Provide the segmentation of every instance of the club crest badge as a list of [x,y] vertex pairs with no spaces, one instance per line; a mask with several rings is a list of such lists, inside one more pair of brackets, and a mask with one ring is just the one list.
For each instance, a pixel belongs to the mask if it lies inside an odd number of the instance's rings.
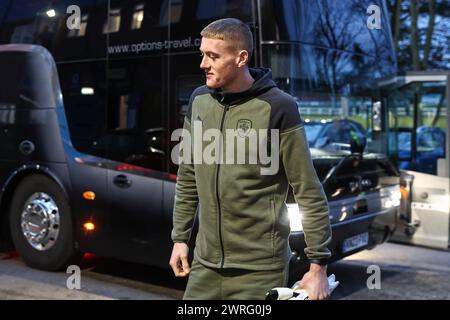
[[244,119],[239,119],[237,123],[237,129],[236,127],[239,136],[243,138],[247,136],[249,133],[252,127],[252,123],[250,120]]

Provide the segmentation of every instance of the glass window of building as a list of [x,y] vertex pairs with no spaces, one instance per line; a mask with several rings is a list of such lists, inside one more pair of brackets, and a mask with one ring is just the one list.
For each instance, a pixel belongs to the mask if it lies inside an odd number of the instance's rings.
[[183,8],[183,0],[165,0],[162,7],[160,15],[160,25],[162,26],[166,26],[166,25],[180,22],[182,14]]
[[243,20],[249,19],[252,15],[252,2],[247,0],[219,0],[215,1],[205,0],[199,0],[196,15],[198,20],[205,20],[222,17],[237,17]]
[[69,37],[82,37],[86,35],[86,31],[88,19],[88,14],[83,14],[85,15],[82,15],[80,23],[80,28],[69,29],[68,36]]
[[142,25],[142,22],[144,18],[144,5],[142,2],[141,4],[135,5],[132,19],[131,28],[133,30],[141,29]]
[[106,57],[106,36],[103,32],[104,24],[108,16],[108,0],[84,1],[75,1],[75,5],[79,5],[81,15],[79,19],[80,25],[78,29],[70,30],[67,26],[68,19],[74,17],[72,13],[67,13],[68,6],[74,3],[67,0],[16,0],[10,1],[10,5],[5,8],[3,23],[0,29],[0,44],[11,43],[25,43],[41,45],[49,50],[57,62],[65,62],[73,60],[97,59]]
[[120,29],[121,15],[121,9],[110,9],[107,22],[105,24],[103,29],[103,33],[114,33],[119,31]]

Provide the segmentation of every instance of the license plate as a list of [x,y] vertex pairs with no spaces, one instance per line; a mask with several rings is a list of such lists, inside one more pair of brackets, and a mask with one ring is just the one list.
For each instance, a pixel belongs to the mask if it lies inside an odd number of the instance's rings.
[[353,250],[366,246],[368,243],[368,232],[364,232],[366,233],[359,234],[355,236],[345,239],[343,243],[342,248],[343,253],[346,253]]

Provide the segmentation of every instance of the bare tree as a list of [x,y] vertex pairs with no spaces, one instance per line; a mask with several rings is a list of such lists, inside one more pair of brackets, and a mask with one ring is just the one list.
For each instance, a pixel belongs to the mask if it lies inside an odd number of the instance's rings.
[[419,58],[418,27],[417,25],[418,21],[418,5],[417,0],[410,0],[410,4],[411,26],[411,42],[410,46],[412,59],[413,69],[414,70],[420,70]]
[[450,7],[448,0],[388,0],[388,6],[391,14],[390,21],[393,34],[394,47],[398,60],[400,69],[404,71],[412,69],[415,70],[423,70],[432,68],[445,69],[449,69],[448,56],[449,40],[448,27],[450,23],[449,15]]
[[422,62],[422,67],[424,70],[427,69],[429,60],[431,46],[433,33],[434,29],[435,19],[436,14],[435,11],[435,0],[429,0],[429,9],[428,7],[429,15],[428,26],[427,28],[425,44],[423,61]]
[[401,5],[401,0],[395,0],[393,4],[390,6],[390,10],[393,14],[391,16],[391,28],[393,32],[394,51],[397,52],[398,50],[398,45],[400,33],[400,29]]

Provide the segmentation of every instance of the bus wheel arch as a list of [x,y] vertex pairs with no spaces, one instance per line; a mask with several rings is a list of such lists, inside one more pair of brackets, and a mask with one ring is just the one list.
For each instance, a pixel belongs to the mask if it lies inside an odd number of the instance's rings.
[[8,212],[9,228],[13,244],[26,264],[37,269],[52,271],[60,270],[67,265],[77,261],[79,256],[75,246],[75,236],[72,213],[66,193],[59,183],[43,172],[28,172],[15,182],[10,198],[11,202]]
[[0,250],[14,250],[14,246],[11,235],[10,231],[9,216],[11,205],[12,198],[14,194],[17,187],[23,179],[32,174],[38,174],[41,172],[36,170],[25,169],[16,171],[13,175],[8,178],[5,184],[2,196],[0,200]]

